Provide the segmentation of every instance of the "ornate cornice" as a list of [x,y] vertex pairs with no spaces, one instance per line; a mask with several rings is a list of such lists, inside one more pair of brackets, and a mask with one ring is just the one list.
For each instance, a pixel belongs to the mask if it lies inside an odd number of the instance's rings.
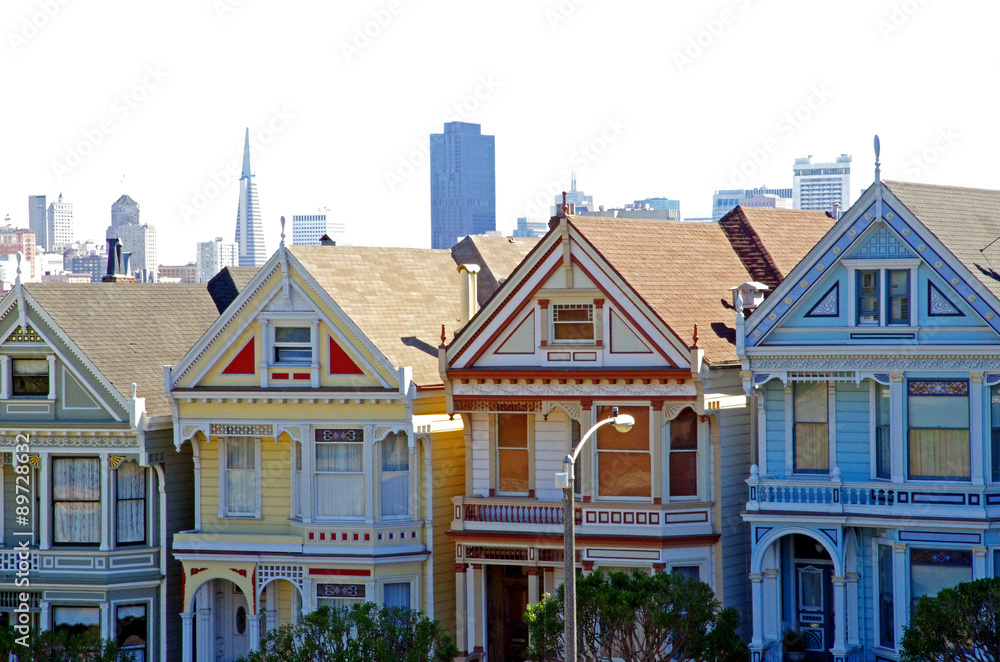
[[770,356],[766,358],[750,358],[751,368],[755,371],[762,370],[814,370],[819,371],[842,370],[877,370],[883,372],[903,372],[911,370],[985,371],[992,370],[1000,370],[1000,358],[987,358],[956,355],[916,356],[870,356],[866,355],[840,356],[827,355],[807,357],[797,356]]
[[[138,438],[134,436],[45,436],[31,435],[30,440],[31,448],[40,447],[90,447],[137,448],[141,446]],[[0,435],[0,447],[11,447],[17,444],[17,435]]]
[[463,384],[455,383],[453,387],[453,396],[520,397],[559,397],[597,399],[616,396],[643,396],[647,397],[668,396],[697,396],[695,384],[619,384],[615,383],[603,384],[523,384],[510,383],[474,384]]

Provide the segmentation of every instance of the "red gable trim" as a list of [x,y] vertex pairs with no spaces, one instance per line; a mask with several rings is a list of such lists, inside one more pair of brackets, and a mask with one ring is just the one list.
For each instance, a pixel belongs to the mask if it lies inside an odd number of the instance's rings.
[[255,338],[251,337],[249,341],[238,353],[229,364],[222,372],[223,375],[251,375],[256,374],[255,347]]
[[309,575],[322,575],[326,576],[330,575],[353,576],[371,576],[371,570],[355,569],[345,569],[313,568],[309,568]]
[[640,368],[622,367],[598,369],[574,368],[556,368],[528,367],[520,369],[509,367],[498,367],[496,368],[482,368],[448,369],[447,376],[451,379],[475,379],[479,380],[492,379],[587,379],[596,380],[607,379],[611,380],[624,379],[660,380],[675,379],[682,382],[691,378],[691,371],[686,368]]
[[329,375],[362,375],[366,373],[355,363],[332,337],[329,338]]

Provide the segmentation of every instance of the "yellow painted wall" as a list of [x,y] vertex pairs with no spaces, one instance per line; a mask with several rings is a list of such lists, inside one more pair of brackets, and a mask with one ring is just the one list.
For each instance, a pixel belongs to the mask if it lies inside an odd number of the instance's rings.
[[287,581],[277,580],[278,606],[278,619],[279,625],[291,624],[292,596],[292,592],[297,590],[292,584]]
[[455,542],[446,535],[454,516],[452,497],[463,495],[465,490],[465,451],[464,436],[460,418],[456,418],[450,429],[432,434],[433,521],[435,617],[451,635],[455,635],[456,588],[454,567],[455,561]]

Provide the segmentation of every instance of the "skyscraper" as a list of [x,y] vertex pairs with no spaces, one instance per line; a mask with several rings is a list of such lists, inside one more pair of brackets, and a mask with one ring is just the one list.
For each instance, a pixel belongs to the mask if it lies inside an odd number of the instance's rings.
[[[742,205],[744,200],[751,199],[757,196],[773,196],[778,199],[792,199],[792,188],[773,188],[764,186],[751,189],[718,190],[713,193],[713,210],[712,220],[717,221],[738,205]],[[784,203],[776,202],[775,206],[784,208]]]
[[[571,173],[571,181],[570,190],[566,192],[566,197],[565,202],[573,211],[570,213],[582,213],[588,211],[593,211],[596,209],[591,195],[587,195],[582,191],[577,190],[575,172]],[[561,191],[554,196],[554,200],[555,204],[550,208],[550,216],[559,216],[563,205],[563,196]]]
[[73,204],[68,202],[63,202],[63,197],[60,193],[56,202],[50,203],[48,207],[47,220],[47,232],[45,250],[50,251],[61,250],[71,245],[73,241]]
[[833,203],[839,203],[841,212],[846,211],[851,203],[850,188],[850,165],[853,158],[847,154],[840,154],[835,162],[821,163],[811,163],[811,156],[795,159],[793,171],[793,205],[795,209],[818,210],[833,211]]
[[136,201],[124,193],[111,207],[111,223],[106,232],[106,238],[118,237],[121,242],[123,252],[132,253],[128,276],[145,271],[149,274],[155,272],[158,266],[155,226],[140,223],[140,209]]
[[223,237],[218,237],[213,241],[197,243],[196,282],[207,282],[227,266],[238,266],[239,248],[237,244],[223,241]]
[[251,173],[250,162],[249,128],[246,132],[242,171],[240,182],[240,193],[235,235],[235,242],[239,247],[239,266],[262,266],[267,259],[258,200],[256,183],[251,179],[255,176]]
[[28,199],[29,211],[28,215],[29,223],[29,229],[35,233],[36,245],[37,248],[47,249],[48,230],[46,195],[34,196],[29,194]]
[[496,230],[495,140],[495,136],[481,135],[481,125],[461,122],[444,123],[444,133],[430,135],[431,189],[431,248],[451,248],[461,236],[481,234]]
[[343,245],[346,238],[346,224],[342,221],[333,221],[332,212],[327,208],[323,208],[310,214],[292,215],[292,244],[297,245],[320,245],[320,239],[324,234],[328,236],[339,245]]

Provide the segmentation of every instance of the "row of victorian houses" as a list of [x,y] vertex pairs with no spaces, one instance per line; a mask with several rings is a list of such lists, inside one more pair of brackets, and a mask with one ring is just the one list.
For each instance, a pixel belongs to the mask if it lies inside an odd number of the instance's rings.
[[0,303],[0,622],[49,629],[89,630],[115,640],[144,660],[228,662],[256,647],[262,634],[322,606],[365,602],[418,608],[455,635],[462,661],[520,662],[527,640],[523,609],[563,582],[562,507],[554,479],[570,446],[616,406],[637,420],[627,434],[602,427],[575,467],[577,564],[582,572],[632,569],[680,573],[708,582],[723,605],[737,607],[755,660],[780,660],[783,629],[804,630],[813,660],[895,660],[912,599],[1000,569],[1000,391],[1000,273],[1000,253],[988,245],[1000,236],[1000,192],[883,182],[878,179],[838,221],[821,212],[737,208],[717,223],[650,222],[559,215],[541,240],[470,236],[449,250],[283,245],[261,269],[226,268],[208,285],[118,283],[17,285]]

